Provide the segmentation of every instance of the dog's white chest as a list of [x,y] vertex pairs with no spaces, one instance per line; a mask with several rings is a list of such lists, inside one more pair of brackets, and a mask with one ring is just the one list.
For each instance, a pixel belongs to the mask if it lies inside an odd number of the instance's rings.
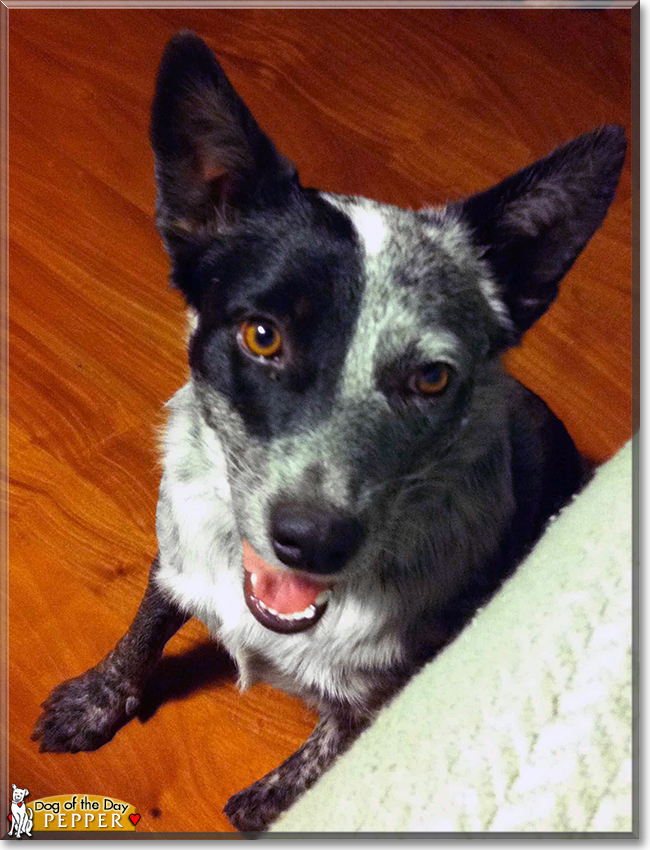
[[242,552],[230,552],[230,556],[218,555],[218,542],[206,543],[202,553],[195,540],[191,559],[185,561],[180,571],[166,559],[162,550],[158,581],[183,609],[202,620],[238,664],[242,690],[260,680],[306,698],[326,697],[355,703],[362,702],[369,689],[366,673],[400,662],[402,646],[393,636],[381,636],[381,618],[352,599],[332,600],[325,614],[312,630],[296,634],[278,634],[263,627],[249,611],[244,598]]
[[311,696],[321,695],[356,703],[367,690],[366,672],[400,662],[403,649],[393,630],[386,630],[381,602],[374,603],[370,592],[334,594],[323,617],[311,630],[295,634],[278,634],[262,626],[251,614],[244,600],[242,546],[232,507],[225,460],[218,438],[208,427],[197,433],[196,418],[191,419],[192,389],[188,383],[170,401],[171,414],[165,439],[164,471],[157,514],[160,568],[157,575],[159,584],[185,610],[203,621],[239,664],[243,688],[260,679],[293,693]]

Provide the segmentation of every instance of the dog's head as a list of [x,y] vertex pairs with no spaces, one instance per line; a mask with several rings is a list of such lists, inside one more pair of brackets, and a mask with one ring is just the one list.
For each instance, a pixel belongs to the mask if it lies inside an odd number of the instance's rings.
[[29,793],[28,789],[22,789],[18,788],[15,784],[12,784],[12,800],[13,802],[21,804],[25,798]]
[[[404,210],[353,197],[334,196],[301,186],[295,167],[277,151],[234,90],[208,46],[188,32],[171,40],[161,62],[152,113],[151,138],[156,160],[157,223],[171,258],[173,280],[197,317],[188,356],[206,421],[218,434],[228,454],[230,484],[240,532],[263,560],[327,580],[349,576],[371,562],[370,553],[409,552],[426,545],[431,513],[415,523],[419,505],[434,493],[444,500],[447,482],[502,429],[499,353],[516,342],[553,302],[562,278],[604,218],[615,192],[627,145],[621,127],[608,126],[582,136],[487,191],[440,209]],[[277,580],[261,566],[251,572],[285,611],[297,611],[313,594],[313,580],[297,578],[278,595],[267,589]]]

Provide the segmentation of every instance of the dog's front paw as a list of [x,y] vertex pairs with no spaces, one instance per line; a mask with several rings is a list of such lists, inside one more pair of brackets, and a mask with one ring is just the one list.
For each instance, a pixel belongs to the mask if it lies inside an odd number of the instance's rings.
[[111,739],[117,730],[137,711],[139,700],[137,691],[109,665],[101,664],[90,669],[80,676],[66,681],[56,687],[42,706],[43,710],[35,726],[32,740],[39,741],[41,752],[72,752],[96,750]]
[[271,773],[242,791],[232,796],[224,808],[224,812],[235,827],[242,832],[261,832],[267,829],[278,816],[289,807],[295,796],[292,789],[284,787],[280,777]]

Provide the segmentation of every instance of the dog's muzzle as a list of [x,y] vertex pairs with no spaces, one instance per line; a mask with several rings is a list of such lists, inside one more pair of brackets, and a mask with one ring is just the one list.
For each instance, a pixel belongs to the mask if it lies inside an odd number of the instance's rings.
[[244,595],[247,606],[254,617],[265,627],[273,631],[287,634],[304,631],[313,627],[325,612],[331,593],[328,583],[303,576],[269,565],[256,554],[248,542],[243,541]]
[[271,515],[271,540],[274,552],[280,562],[292,571],[269,565],[259,557],[248,543],[244,541],[244,594],[249,610],[260,623],[271,630],[284,633],[294,633],[312,628],[324,614],[332,591],[327,577],[332,576],[343,568],[357,550],[363,538],[363,528],[359,522],[333,509],[286,501],[276,504]]

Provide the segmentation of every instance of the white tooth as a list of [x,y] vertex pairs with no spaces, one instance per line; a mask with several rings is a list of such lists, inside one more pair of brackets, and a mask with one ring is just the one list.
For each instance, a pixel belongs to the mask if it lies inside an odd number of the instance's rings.
[[257,574],[253,573],[251,575],[251,583],[252,587],[255,587],[258,578]]
[[331,598],[332,594],[331,590],[327,589],[322,591],[317,597],[315,601],[317,606],[325,603]]
[[316,613],[316,609],[314,605],[310,605],[309,607],[302,612],[303,613],[303,617],[310,619],[314,617]]
[[282,616],[275,610],[269,607],[269,608],[266,609],[273,615],[276,616]]
[[261,608],[268,611],[269,610],[264,602],[260,599],[257,600]]

